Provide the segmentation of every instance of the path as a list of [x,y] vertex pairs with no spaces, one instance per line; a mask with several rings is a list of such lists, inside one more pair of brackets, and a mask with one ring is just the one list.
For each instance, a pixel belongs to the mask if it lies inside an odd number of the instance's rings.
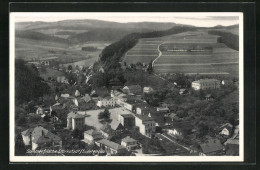
[[191,149],[185,146],[180,144],[173,140],[163,134],[160,135],[162,136],[170,141],[175,144],[185,149],[190,152],[191,151],[193,151]]

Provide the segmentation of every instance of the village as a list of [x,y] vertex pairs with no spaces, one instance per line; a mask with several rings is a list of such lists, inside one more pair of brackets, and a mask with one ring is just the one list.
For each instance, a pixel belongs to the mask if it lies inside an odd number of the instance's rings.
[[[152,97],[159,95],[161,91],[151,86],[145,86],[138,84],[130,84],[123,82],[117,77],[110,79],[108,85],[95,89],[90,88],[89,84],[91,77],[91,68],[84,68],[84,66],[73,66],[69,65],[67,68],[62,65],[52,65],[50,61],[45,60],[41,62],[29,62],[26,64],[30,66],[36,64],[38,71],[44,74],[49,71],[54,71],[63,72],[64,75],[46,77],[45,81],[52,87],[55,94],[49,95],[44,99],[37,103],[31,104],[31,112],[26,114],[26,118],[22,117],[16,130],[16,134],[21,134],[23,143],[27,149],[33,150],[48,149],[78,149],[78,148],[103,150],[106,155],[121,155],[128,156],[151,155],[198,155],[202,156],[219,155],[238,155],[239,151],[239,121],[237,116],[233,121],[223,121],[219,123],[217,127],[211,128],[204,126],[199,128],[191,124],[195,116],[187,116],[186,110],[180,110],[174,102],[154,100],[150,102]],[[184,97],[200,95],[200,103],[194,106],[200,105],[202,108],[218,100],[214,92],[222,88],[226,88],[228,82],[220,79],[208,78],[194,80],[190,83],[190,87],[177,85],[179,84],[175,82],[167,86],[176,91],[180,102]],[[123,65],[122,69],[134,69],[145,73],[150,67],[142,63],[136,66],[130,65],[129,66]],[[207,134],[200,138],[199,137],[206,128]],[[189,111],[197,109],[191,107]],[[103,73],[102,68],[99,72]],[[209,91],[213,93],[206,93]]]

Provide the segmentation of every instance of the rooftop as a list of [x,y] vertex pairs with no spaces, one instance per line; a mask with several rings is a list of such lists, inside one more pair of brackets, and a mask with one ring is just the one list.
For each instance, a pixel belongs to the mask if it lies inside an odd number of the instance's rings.
[[140,115],[136,114],[135,116],[140,119],[144,121],[154,121],[154,119],[145,115]]
[[85,115],[80,114],[76,112],[70,112],[67,117],[68,118],[85,118]]
[[99,143],[109,147],[115,150],[125,149],[124,148],[124,147],[114,142],[110,141],[106,139],[102,139],[96,142]]
[[221,82],[219,80],[213,79],[201,79],[199,80],[191,82],[194,83],[204,83],[217,82]]
[[128,142],[134,142],[138,141],[134,139],[129,136],[128,136],[124,138],[123,137],[122,141],[127,143]]
[[23,136],[27,136],[31,135],[33,137],[33,141],[31,141],[37,144],[49,142],[54,141],[61,141],[61,138],[58,136],[57,136],[50,132],[46,129],[41,126],[36,126],[38,127],[30,128],[26,130],[21,133]]
[[201,150],[202,148],[203,153],[209,153],[222,150],[223,148],[222,144],[221,143],[218,139],[213,139],[211,140],[206,143],[200,144]]
[[121,114],[119,115],[125,118],[132,117],[134,118],[135,117],[131,114]]

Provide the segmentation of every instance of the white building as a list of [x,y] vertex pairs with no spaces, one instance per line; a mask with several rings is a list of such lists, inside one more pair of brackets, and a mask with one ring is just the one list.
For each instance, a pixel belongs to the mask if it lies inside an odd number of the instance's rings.
[[155,90],[151,87],[144,87],[143,89],[143,93],[150,93],[154,91]]
[[85,115],[80,114],[76,112],[70,112],[67,117],[67,129],[73,129],[71,130],[80,129],[84,129],[85,125]]
[[109,97],[105,97],[107,98],[102,98],[98,100],[97,105],[97,106],[102,107],[109,107],[107,106],[111,107],[114,107],[116,103],[116,99]]
[[198,90],[202,89],[200,90],[209,89],[216,89],[220,88],[220,81],[215,79],[199,79],[201,80],[193,81],[192,83],[192,87],[194,90]]

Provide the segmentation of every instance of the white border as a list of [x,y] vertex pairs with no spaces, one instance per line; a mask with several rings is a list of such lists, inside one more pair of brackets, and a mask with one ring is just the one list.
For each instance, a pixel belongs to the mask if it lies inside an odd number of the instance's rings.
[[[243,65],[244,61],[243,56],[243,13],[236,13],[232,12],[228,13],[207,13],[207,15],[222,16],[229,16],[234,15],[239,16],[239,122],[239,143],[240,141],[239,150],[239,156],[115,156],[111,157],[107,156],[99,156],[101,157],[93,156],[54,156],[16,156],[14,155],[15,129],[15,116],[14,118],[15,110],[15,83],[15,43],[15,16],[25,13],[15,13],[11,12],[10,15],[10,22],[9,28],[10,34],[9,36],[10,44],[9,54],[10,52],[9,61],[10,81],[9,79],[10,87],[10,111],[9,115],[10,123],[9,135],[10,133],[9,144],[10,142],[9,151],[10,155],[9,156],[10,162],[243,162],[244,160],[244,96],[244,70]],[[180,13],[173,13],[177,16],[182,16],[186,14],[192,14],[188,13],[178,12]],[[206,13],[191,13],[197,16],[202,16]],[[28,15],[32,15],[32,13],[28,13]]]

